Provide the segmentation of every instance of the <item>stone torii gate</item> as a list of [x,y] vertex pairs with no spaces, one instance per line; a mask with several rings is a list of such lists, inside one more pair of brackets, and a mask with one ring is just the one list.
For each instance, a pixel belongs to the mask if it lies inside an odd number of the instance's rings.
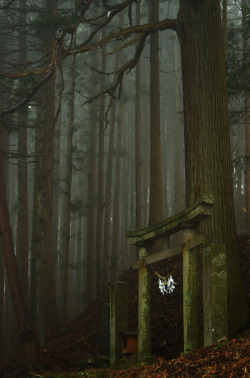
[[[199,301],[198,294],[197,254],[194,248],[203,245],[202,255],[203,287],[203,313],[204,335],[204,346],[212,344],[223,338],[228,336],[227,301],[227,285],[226,252],[224,244],[206,244],[206,235],[198,233],[198,224],[211,216],[214,199],[212,195],[204,195],[203,197],[179,213],[153,226],[137,230],[128,230],[126,234],[129,244],[136,245],[139,249],[139,259],[132,265],[133,269],[139,269],[138,327],[138,361],[144,361],[151,353],[151,298],[149,265],[180,253],[183,253],[183,308],[184,330],[184,352],[199,349],[198,320],[198,305]],[[183,244],[170,249],[169,242],[169,236],[181,230],[183,231]],[[157,253],[150,254],[150,250],[155,240],[163,238],[166,248]]]

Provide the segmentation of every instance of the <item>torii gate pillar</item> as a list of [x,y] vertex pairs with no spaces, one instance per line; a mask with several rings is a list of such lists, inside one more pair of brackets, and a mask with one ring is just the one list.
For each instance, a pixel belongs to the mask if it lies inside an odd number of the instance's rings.
[[138,307],[138,362],[145,361],[146,357],[151,356],[151,301],[150,278],[149,270],[145,260],[148,255],[148,251],[146,247],[140,247],[139,252],[139,284]]

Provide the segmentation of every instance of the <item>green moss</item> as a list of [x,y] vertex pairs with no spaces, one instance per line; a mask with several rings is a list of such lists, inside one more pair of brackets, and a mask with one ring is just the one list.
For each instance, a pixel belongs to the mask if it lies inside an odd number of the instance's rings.
[[212,264],[218,267],[221,266],[225,265],[226,261],[226,254],[224,253],[220,253],[212,259]]
[[181,230],[185,226],[186,228],[188,223],[190,223],[190,226],[204,219],[210,215],[210,209],[214,202],[214,196],[208,193],[204,195],[193,203],[188,207],[182,211],[175,215],[162,221],[156,225],[138,230],[127,230],[126,235],[129,239],[129,243],[139,245],[137,246],[143,245],[147,242],[160,238],[164,234],[169,235]]

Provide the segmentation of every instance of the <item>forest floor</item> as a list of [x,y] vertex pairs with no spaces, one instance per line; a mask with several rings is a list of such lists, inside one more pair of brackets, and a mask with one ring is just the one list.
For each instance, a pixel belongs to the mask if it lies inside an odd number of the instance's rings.
[[[176,283],[176,289],[172,294],[162,295],[158,288],[158,278],[152,270],[152,354],[155,358],[155,363],[148,365],[141,365],[136,367],[112,369],[105,365],[107,361],[103,358],[98,358],[98,335],[100,314],[103,304],[109,301],[109,294],[104,295],[89,304],[86,310],[70,323],[63,325],[61,334],[40,348],[40,359],[39,374],[32,377],[131,377],[245,377],[250,377],[250,330],[233,339],[225,340],[218,344],[211,346],[183,355],[182,282],[182,262],[180,254],[163,262],[154,264],[154,270],[164,277],[171,272]],[[137,314],[138,284],[137,271],[128,270],[121,273],[120,280],[128,283],[129,293],[129,329],[137,330]],[[239,248],[242,280],[247,296],[250,308],[250,237],[240,237],[239,242]],[[17,350],[10,360],[2,362],[0,369],[0,377],[12,378],[25,376],[24,360],[22,352]]]

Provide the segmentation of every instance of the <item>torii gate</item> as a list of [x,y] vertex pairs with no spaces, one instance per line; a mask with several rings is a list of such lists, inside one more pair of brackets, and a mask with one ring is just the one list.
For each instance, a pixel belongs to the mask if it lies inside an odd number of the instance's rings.
[[[203,273],[203,312],[204,334],[204,346],[209,345],[214,343],[223,338],[228,336],[227,299],[227,283],[226,254],[225,245],[221,244],[206,244],[206,235],[198,233],[198,227],[199,223],[211,216],[212,207],[214,202],[213,196],[209,194],[204,196],[179,213],[161,222],[154,226],[145,228],[138,230],[127,230],[126,235],[129,243],[139,247],[139,259],[132,265],[133,269],[139,268],[138,326],[138,361],[144,361],[146,357],[151,356],[151,299],[149,273],[148,265],[181,253],[183,254],[183,307],[184,329],[184,352],[188,352],[199,348],[198,321],[198,288],[197,265],[197,254],[193,250],[197,247],[203,245],[202,269]],[[167,248],[155,254],[150,254],[149,252],[155,240],[162,238],[167,241],[171,235],[183,229],[183,244],[170,249],[168,244]]]

